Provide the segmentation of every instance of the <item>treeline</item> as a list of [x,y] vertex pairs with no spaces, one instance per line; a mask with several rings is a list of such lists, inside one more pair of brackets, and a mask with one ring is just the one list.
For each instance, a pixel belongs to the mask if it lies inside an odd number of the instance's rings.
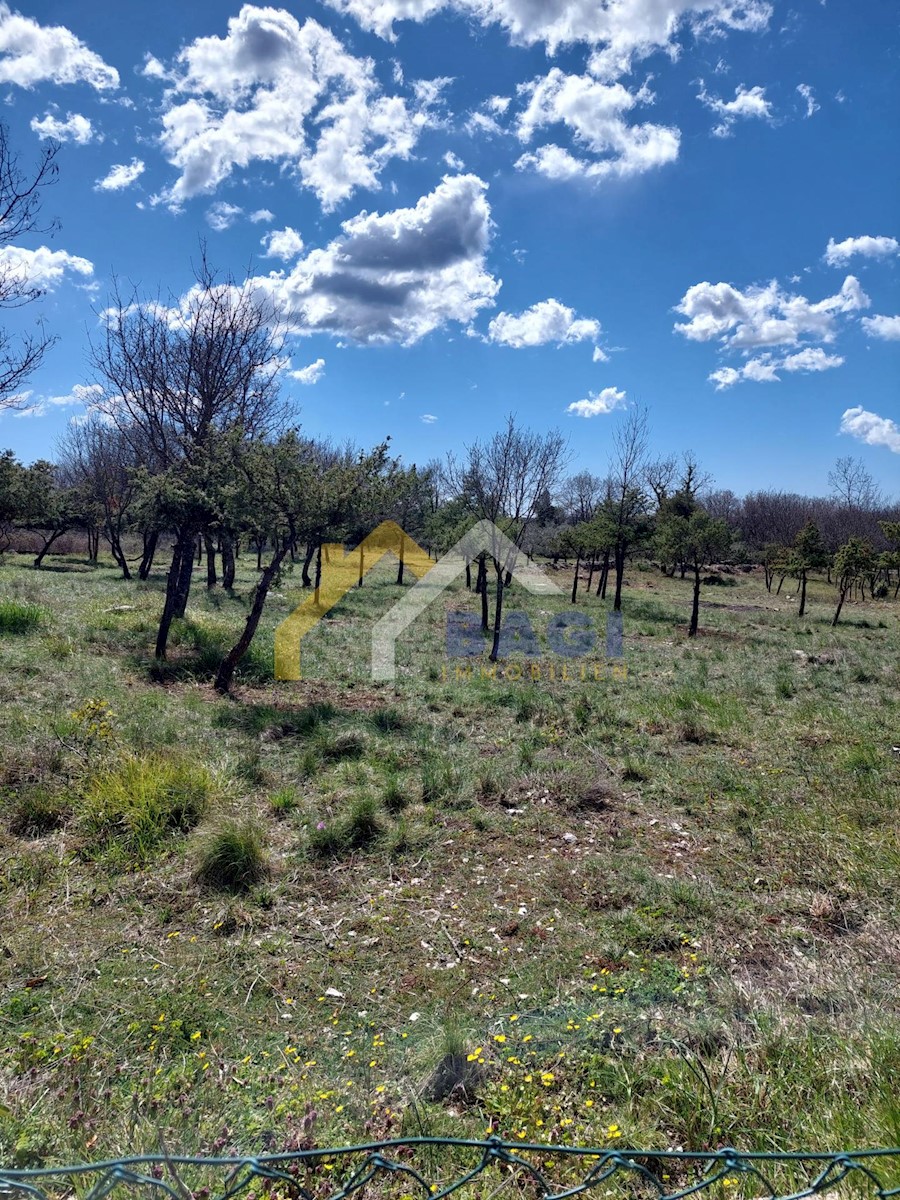
[[[69,426],[52,462],[22,465],[11,452],[0,453],[0,551],[14,546],[24,530],[37,540],[36,569],[65,534],[79,533],[94,564],[104,543],[125,579],[148,579],[157,558],[165,553],[166,586],[155,646],[156,658],[165,659],[172,622],[184,616],[198,566],[205,566],[205,586],[233,588],[240,551],[253,553],[258,574],[239,639],[222,660],[215,686],[225,692],[259,625],[268,592],[286,566],[295,564],[303,587],[318,587],[324,543],[358,544],[377,523],[390,518],[435,555],[445,551],[478,521],[486,519],[502,530],[506,540],[478,548],[469,564],[468,581],[481,596],[482,626],[493,637],[491,658],[498,654],[504,593],[511,580],[515,552],[576,562],[571,600],[576,604],[581,581],[620,608],[626,564],[640,558],[694,581],[690,631],[695,634],[702,573],[714,565],[763,564],[769,588],[792,576],[799,581],[803,613],[808,575],[823,571],[834,581],[840,605],[855,590],[876,597],[900,590],[900,507],[885,504],[859,462],[840,459],[831,475],[832,497],[823,500],[763,491],[741,498],[714,489],[692,456],[649,459],[647,413],[633,409],[616,428],[603,472],[566,475],[571,454],[559,432],[535,433],[509,418],[498,432],[439,462],[408,466],[390,453],[389,439],[367,450],[303,436],[281,394],[280,377],[287,363],[275,314],[244,284],[217,280],[204,261],[188,296],[169,303],[115,294],[91,349],[94,385],[90,414]],[[401,561],[396,582],[405,583]]]

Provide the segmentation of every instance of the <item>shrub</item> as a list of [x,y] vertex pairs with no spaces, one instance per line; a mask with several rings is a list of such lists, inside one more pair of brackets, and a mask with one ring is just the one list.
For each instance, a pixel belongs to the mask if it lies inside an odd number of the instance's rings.
[[39,626],[43,622],[45,615],[45,610],[38,605],[13,601],[0,601],[0,634],[10,635],[27,633]]
[[237,892],[246,892],[265,876],[268,870],[265,852],[259,832],[251,824],[229,821],[207,835],[201,844],[196,877],[202,883],[222,891]]
[[105,855],[139,865],[148,861],[172,835],[186,833],[195,827],[207,810],[212,789],[212,778],[205,768],[184,760],[149,755],[129,757],[94,777],[85,788],[77,809],[80,828],[89,841],[84,851],[89,858]]

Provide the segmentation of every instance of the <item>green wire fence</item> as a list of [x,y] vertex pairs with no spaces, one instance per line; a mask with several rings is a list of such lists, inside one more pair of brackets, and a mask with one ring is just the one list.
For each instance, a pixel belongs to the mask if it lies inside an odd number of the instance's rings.
[[105,1199],[118,1189],[142,1188],[164,1194],[172,1200],[225,1200],[242,1194],[249,1200],[265,1195],[306,1200],[337,1200],[382,1196],[439,1200],[465,1188],[472,1196],[489,1197],[517,1192],[534,1200],[565,1200],[597,1188],[599,1195],[648,1200],[680,1200],[699,1193],[721,1196],[796,1200],[824,1194],[900,1197],[900,1148],[831,1152],[743,1152],[729,1147],[708,1151],[618,1149],[511,1143],[494,1136],[482,1141],[449,1138],[415,1137],[327,1149],[314,1148],[254,1157],[196,1157],[159,1154],[66,1166],[0,1170],[0,1199],[9,1200]]

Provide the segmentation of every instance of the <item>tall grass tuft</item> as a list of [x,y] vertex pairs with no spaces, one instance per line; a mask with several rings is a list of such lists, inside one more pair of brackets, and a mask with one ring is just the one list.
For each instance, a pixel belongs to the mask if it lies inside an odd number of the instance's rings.
[[152,755],[127,757],[91,779],[76,806],[78,825],[86,840],[83,852],[89,858],[108,858],[115,865],[144,865],[174,835],[186,833],[196,826],[207,810],[213,788],[211,775],[205,768],[188,761]]
[[264,878],[268,869],[266,855],[259,832],[251,824],[228,821],[220,827],[208,833],[201,845],[196,877],[202,883],[219,890],[238,893],[247,891]]
[[0,634],[10,635],[27,633],[41,625],[45,617],[45,610],[39,605],[8,600],[0,602]]

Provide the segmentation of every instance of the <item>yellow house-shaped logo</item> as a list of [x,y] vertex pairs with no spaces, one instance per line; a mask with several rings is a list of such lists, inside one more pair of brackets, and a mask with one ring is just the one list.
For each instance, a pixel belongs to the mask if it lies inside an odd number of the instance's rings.
[[388,553],[392,553],[417,579],[421,579],[436,563],[394,520],[380,523],[353,551],[345,553],[343,545],[331,543],[322,545],[320,579],[314,593],[305,600],[277,627],[275,635],[275,678],[282,680],[297,680],[301,678],[300,655],[302,639],[349,590],[360,583],[366,573]]

